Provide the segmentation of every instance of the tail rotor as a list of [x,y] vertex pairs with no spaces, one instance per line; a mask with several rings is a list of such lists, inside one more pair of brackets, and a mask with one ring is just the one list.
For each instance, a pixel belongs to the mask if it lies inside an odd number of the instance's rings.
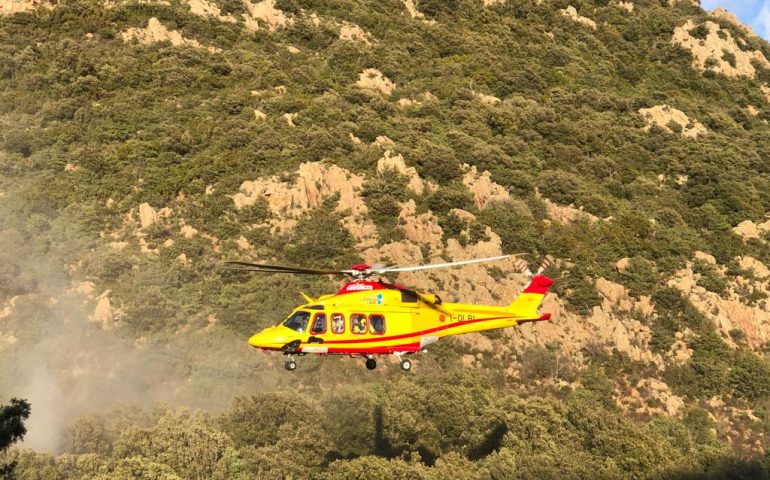
[[540,275],[548,268],[553,264],[554,258],[550,255],[546,255],[538,266],[537,270],[533,273],[529,266],[528,262],[522,258],[518,259],[514,264],[514,268],[519,271],[525,274],[529,277]]

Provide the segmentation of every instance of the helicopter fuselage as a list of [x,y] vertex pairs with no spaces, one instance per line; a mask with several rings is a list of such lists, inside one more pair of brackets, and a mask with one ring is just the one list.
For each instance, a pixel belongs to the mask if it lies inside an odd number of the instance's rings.
[[538,314],[537,309],[553,280],[537,275],[526,290],[507,306],[493,306],[442,302],[438,296],[376,281],[356,281],[347,283],[336,294],[323,296],[294,310],[285,322],[265,329],[249,338],[249,344],[255,348],[301,354],[305,353],[363,355],[416,353],[443,337],[453,335],[510,327],[526,322],[550,319],[550,314]]

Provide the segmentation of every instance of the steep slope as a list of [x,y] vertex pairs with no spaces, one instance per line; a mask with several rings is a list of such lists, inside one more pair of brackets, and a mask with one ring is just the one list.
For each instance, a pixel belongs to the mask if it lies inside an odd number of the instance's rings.
[[[97,390],[145,405],[158,399],[219,412],[236,396],[302,384],[309,403],[330,401],[329,385],[347,385],[349,398],[371,398],[385,432],[375,445],[348,453],[343,426],[318,446],[319,458],[419,455],[433,472],[442,460],[484,470],[509,461],[536,477],[537,465],[513,453],[524,435],[514,429],[520,412],[534,407],[522,399],[471,439],[434,419],[422,426],[392,410],[409,391],[441,389],[428,379],[439,371],[464,379],[457,398],[476,388],[543,399],[550,421],[582,411],[584,400],[618,422],[619,428],[675,445],[681,428],[693,450],[652,449],[631,460],[620,456],[628,440],[611,453],[583,444],[574,451],[614,460],[606,475],[642,475],[703,472],[723,457],[759,459],[765,455],[770,368],[766,355],[770,333],[770,125],[770,46],[727,14],[705,12],[690,2],[412,0],[375,2],[297,0],[167,1],[8,2],[0,10],[0,139],[0,389],[50,406],[51,418],[33,417],[29,447],[98,456],[107,472],[127,471],[138,438],[118,438],[114,427],[104,425],[106,448],[74,447],[70,436],[41,434],[45,424],[67,432],[73,417],[110,410],[117,402]],[[219,271],[220,262],[234,258],[340,268],[359,261],[401,264],[445,261],[526,251],[532,264],[548,253],[557,259],[547,272],[558,281],[545,307],[554,320],[509,331],[452,339],[418,359],[414,380],[386,372],[365,376],[354,359],[306,359],[294,378],[274,372],[280,359],[251,353],[243,341],[251,332],[276,322],[300,300],[299,290],[318,295],[336,287],[327,279],[248,277]],[[506,304],[527,281],[512,261],[448,271],[404,274],[397,280],[462,301]],[[268,465],[269,453],[247,453],[233,429],[182,416],[182,422],[211,436],[217,454],[232,448],[266,470],[301,477],[309,471],[355,476],[356,460],[306,465]],[[155,452],[141,451],[146,465],[184,477],[190,472]],[[169,434],[170,418],[130,419],[148,435]],[[589,428],[577,421],[558,434],[570,438]],[[563,412],[553,401],[570,397]],[[477,400],[484,413],[496,403]]]

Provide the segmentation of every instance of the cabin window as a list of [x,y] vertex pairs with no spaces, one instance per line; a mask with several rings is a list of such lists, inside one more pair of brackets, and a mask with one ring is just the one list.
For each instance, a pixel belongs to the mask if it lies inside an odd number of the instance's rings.
[[384,334],[385,330],[385,319],[383,315],[379,314],[374,314],[369,316],[370,332],[375,335],[380,335]]
[[345,330],[344,315],[340,313],[333,313],[331,316],[331,324],[332,332],[336,334],[342,334]]
[[304,333],[307,327],[310,317],[310,313],[305,311],[298,311],[293,314],[285,321],[283,325],[291,329],[300,333]]
[[367,319],[366,315],[362,314],[351,314],[350,318],[351,326],[351,332],[355,334],[362,334],[366,333],[367,329]]
[[327,321],[326,314],[322,313],[315,314],[310,332],[311,334],[316,335],[325,333],[327,329]]

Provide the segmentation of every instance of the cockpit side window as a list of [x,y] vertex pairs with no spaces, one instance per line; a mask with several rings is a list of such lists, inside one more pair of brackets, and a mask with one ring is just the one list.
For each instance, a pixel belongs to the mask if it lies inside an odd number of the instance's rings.
[[297,311],[288,318],[283,324],[284,326],[300,333],[304,333],[306,331],[307,327],[310,317],[310,313],[305,311]]
[[361,335],[366,333],[367,329],[367,319],[366,315],[362,314],[357,314],[355,313],[350,315],[351,331],[352,333]]
[[318,313],[314,317],[310,333],[314,335],[317,335],[325,333],[327,329],[327,321],[325,313]]

